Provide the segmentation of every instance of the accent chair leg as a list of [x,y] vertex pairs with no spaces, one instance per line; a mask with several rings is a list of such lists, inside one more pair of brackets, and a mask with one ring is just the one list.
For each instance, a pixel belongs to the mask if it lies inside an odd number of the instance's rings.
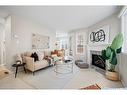
[[15,77],[16,79],[18,69],[18,65],[16,68]]
[[26,70],[25,66],[23,66],[25,73],[27,73]]

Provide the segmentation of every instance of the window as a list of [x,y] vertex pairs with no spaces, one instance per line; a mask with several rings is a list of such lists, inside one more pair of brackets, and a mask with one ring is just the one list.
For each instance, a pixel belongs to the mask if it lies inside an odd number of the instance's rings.
[[56,42],[58,46],[57,45],[58,48],[56,49],[62,49],[67,50],[68,48],[68,34],[66,33],[56,33],[56,37],[57,41]]
[[84,37],[83,34],[84,33],[77,33],[76,36],[76,53],[79,54],[84,54],[84,38],[82,37]]
[[69,55],[73,56],[73,52],[72,43],[73,43],[72,40],[73,42],[72,37],[71,35],[69,38]]
[[120,14],[121,21],[121,25],[122,29],[121,27],[122,30],[121,30],[123,34],[124,38],[124,42],[123,46],[122,51],[127,53],[127,7],[124,7]]

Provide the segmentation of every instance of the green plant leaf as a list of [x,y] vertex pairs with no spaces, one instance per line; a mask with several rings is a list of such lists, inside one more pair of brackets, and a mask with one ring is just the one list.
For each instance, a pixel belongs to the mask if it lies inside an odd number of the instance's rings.
[[113,52],[111,52],[111,55],[109,59],[109,63],[111,63],[113,55]]
[[106,50],[106,57],[110,58],[111,54],[111,52],[112,52],[110,47],[107,47]]
[[121,53],[122,47],[120,47],[120,48],[116,50],[116,53]]
[[117,65],[117,60],[116,56],[112,58],[111,64],[113,65]]
[[123,40],[123,36],[121,32],[114,38],[113,42],[112,40],[111,48],[115,50],[120,48],[121,46],[122,48]]
[[116,53],[114,50],[111,54],[110,58],[110,62],[112,65],[116,65],[117,64],[117,60]]
[[108,60],[109,59],[106,55],[106,50],[102,50],[101,54],[103,59]]

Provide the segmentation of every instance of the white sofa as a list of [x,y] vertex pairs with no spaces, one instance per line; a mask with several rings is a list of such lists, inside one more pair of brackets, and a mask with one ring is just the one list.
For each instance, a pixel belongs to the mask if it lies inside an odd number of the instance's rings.
[[30,72],[31,70],[34,75],[34,72],[40,69],[50,66],[51,62],[50,64],[47,60],[44,59],[34,62],[34,58],[31,57],[32,52],[29,52],[22,54],[23,62],[26,63],[26,67]]
[[50,65],[49,64],[47,60],[43,60],[34,62],[34,58],[28,57],[26,57],[26,68],[34,73],[34,72],[38,70],[46,67]]

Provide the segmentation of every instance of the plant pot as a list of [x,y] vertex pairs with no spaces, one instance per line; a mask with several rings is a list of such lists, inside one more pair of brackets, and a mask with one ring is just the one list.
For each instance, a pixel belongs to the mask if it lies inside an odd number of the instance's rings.
[[106,75],[105,73],[107,79],[115,81],[118,81],[119,80],[119,76],[118,72],[116,72],[106,71]]

